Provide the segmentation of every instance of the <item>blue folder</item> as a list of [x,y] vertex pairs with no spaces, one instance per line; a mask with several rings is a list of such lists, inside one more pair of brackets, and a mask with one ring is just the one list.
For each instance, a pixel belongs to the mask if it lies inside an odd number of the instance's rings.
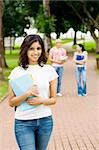
[[76,58],[76,60],[83,60],[84,58],[85,57],[81,55],[77,55]]
[[[10,79],[9,82],[16,96],[20,96],[21,95],[33,86],[34,83],[32,75],[28,74],[24,74],[26,75],[23,75],[14,79]],[[18,106],[16,106],[20,108],[20,110],[24,110],[31,109],[36,107],[38,106],[32,106],[27,103],[26,100],[24,101]],[[27,98],[32,98],[36,96],[31,96]]]

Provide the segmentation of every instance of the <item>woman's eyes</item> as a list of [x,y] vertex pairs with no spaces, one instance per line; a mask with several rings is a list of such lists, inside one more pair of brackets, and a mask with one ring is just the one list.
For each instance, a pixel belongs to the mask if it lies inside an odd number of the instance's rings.
[[[41,47],[40,47],[35,48],[39,51],[40,49],[41,51]],[[29,50],[32,51],[35,49],[31,47]]]
[[37,50],[41,50],[41,47],[38,47]]

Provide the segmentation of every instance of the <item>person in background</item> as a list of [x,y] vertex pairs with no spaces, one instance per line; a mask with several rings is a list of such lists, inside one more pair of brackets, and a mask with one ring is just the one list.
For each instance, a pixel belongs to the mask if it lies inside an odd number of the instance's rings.
[[[18,146],[19,146],[20,150],[46,150],[52,131],[53,127],[53,122],[52,113],[50,107],[48,107],[48,105],[52,105],[56,103],[56,98],[57,78],[58,76],[55,70],[51,65],[47,65],[46,62],[47,61],[45,53],[44,44],[40,36],[38,35],[28,35],[24,40],[22,44],[20,49],[19,60],[19,66],[14,68],[9,76],[9,79],[13,79],[23,75],[27,73],[31,73],[34,78],[35,80],[36,78],[36,86],[34,86],[20,96],[16,96],[11,86],[9,84],[9,105],[12,107],[17,107],[15,113],[15,134]],[[18,106],[23,102],[26,101],[29,105],[34,106],[36,106],[32,108],[27,110],[22,111]],[[27,98],[31,96],[36,96],[32,98]]]
[[88,54],[83,45],[82,44],[78,44],[76,48],[77,51],[74,53],[73,61],[75,62],[76,66],[76,72],[77,86],[78,96],[86,96],[87,95],[86,80],[86,72],[87,68],[86,65]]
[[63,68],[67,58],[66,50],[62,47],[61,39],[56,39],[56,43],[55,47],[51,48],[49,52],[49,59],[52,63],[52,65],[55,69],[58,75],[57,90],[57,96],[62,96],[61,91],[61,84],[62,80],[63,70],[65,68]]

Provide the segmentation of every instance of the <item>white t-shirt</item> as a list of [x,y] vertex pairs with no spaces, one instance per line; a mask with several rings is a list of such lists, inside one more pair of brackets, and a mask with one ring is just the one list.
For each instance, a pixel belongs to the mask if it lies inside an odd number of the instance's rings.
[[[77,57],[77,55],[83,56],[85,60],[86,59],[88,58],[88,54],[87,51],[83,51],[82,53],[74,52],[74,56],[75,60]],[[75,65],[78,67],[86,67],[86,63],[82,64],[84,65],[78,64]]]
[[[11,79],[21,76],[28,73],[31,73],[34,79],[35,84],[38,86],[39,92],[39,96],[46,98],[49,98],[49,87],[50,81],[51,81],[58,77],[58,76],[54,68],[50,65],[45,65],[42,67],[38,65],[29,65],[29,66],[26,70],[19,66],[12,70],[12,71],[8,78]],[[17,108],[15,112],[15,118],[18,119],[23,120],[36,119],[46,117],[52,115],[52,113],[50,107],[43,105],[39,105],[39,106],[32,109],[24,110],[25,111],[20,110],[17,106]],[[27,80],[26,82],[28,82]]]

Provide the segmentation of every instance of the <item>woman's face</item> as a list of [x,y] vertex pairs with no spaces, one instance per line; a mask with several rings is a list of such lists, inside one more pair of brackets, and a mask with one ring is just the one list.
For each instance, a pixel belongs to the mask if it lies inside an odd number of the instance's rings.
[[38,41],[33,43],[32,44],[28,50],[27,53],[29,64],[32,64],[30,65],[34,64],[38,64],[38,60],[41,55],[42,51],[42,48]]
[[82,52],[82,48],[78,45],[77,45],[76,49],[78,52]]

